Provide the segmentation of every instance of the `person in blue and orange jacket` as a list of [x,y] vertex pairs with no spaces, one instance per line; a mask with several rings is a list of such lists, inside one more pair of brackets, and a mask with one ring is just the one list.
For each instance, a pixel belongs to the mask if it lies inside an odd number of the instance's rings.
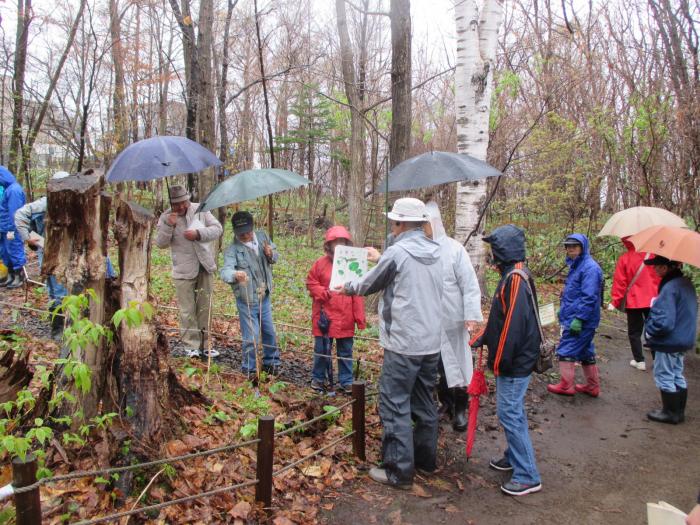
[[[510,224],[495,229],[484,241],[490,244],[494,264],[501,275],[492,303],[484,333],[474,341],[473,347],[486,345],[488,349],[488,365],[496,377],[497,415],[505,433],[507,447],[502,458],[490,460],[489,466],[497,471],[512,472],[511,480],[500,486],[504,493],[515,496],[521,496],[541,490],[541,478],[536,466],[534,451],[529,435],[527,417],[525,409],[525,397],[532,372],[539,356],[541,338],[536,317],[537,299],[534,281],[525,265],[525,233],[519,228]],[[529,282],[533,295],[530,299],[527,284],[519,274],[513,272],[516,268],[530,276]]]
[[[575,233],[568,236],[563,242],[566,252],[566,263],[570,268],[560,300],[559,321],[563,332],[556,351],[559,360],[560,382],[556,384],[550,384],[547,388],[549,392],[561,395],[573,395],[577,392],[584,393],[592,397],[598,397],[600,392],[600,384],[593,340],[601,317],[601,310],[603,279],[602,269],[590,254],[589,241],[584,234]],[[574,384],[575,368],[576,361],[581,362],[586,384]]]

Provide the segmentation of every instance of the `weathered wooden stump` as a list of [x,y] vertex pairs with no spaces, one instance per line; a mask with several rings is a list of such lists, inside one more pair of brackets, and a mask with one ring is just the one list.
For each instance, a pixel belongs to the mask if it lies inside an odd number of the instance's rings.
[[[105,310],[110,308],[105,302],[106,292],[105,276],[106,272],[107,238],[111,198],[103,192],[104,179],[102,171],[90,169],[74,176],[48,181],[47,208],[45,232],[46,236],[42,275],[52,275],[72,293],[78,293],[91,288],[95,293],[95,298],[90,299],[89,319],[96,324],[104,324],[108,320]],[[96,415],[104,392],[109,349],[104,340],[96,345],[87,345],[81,356],[76,356],[90,367],[92,388],[85,394],[76,393],[86,419]],[[75,407],[64,407],[64,412],[69,414],[75,411]],[[58,384],[65,385],[69,382],[63,377]]]

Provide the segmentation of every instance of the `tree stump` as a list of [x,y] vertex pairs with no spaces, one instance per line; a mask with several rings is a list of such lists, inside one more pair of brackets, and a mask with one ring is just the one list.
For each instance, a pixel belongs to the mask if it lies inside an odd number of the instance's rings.
[[[72,293],[78,293],[91,288],[96,296],[90,299],[89,319],[96,324],[105,324],[105,315],[107,238],[111,198],[103,192],[103,171],[90,169],[74,176],[48,181],[47,208],[45,232],[46,236],[42,272],[44,276],[52,275]],[[85,394],[74,393],[80,402],[85,418],[96,416],[103,396],[107,372],[106,367],[108,351],[105,340],[96,345],[89,344],[78,358],[89,366],[91,371],[91,390]],[[75,412],[75,407],[66,406],[64,412],[68,414]],[[68,381],[64,376],[58,383],[65,386]]]
[[[156,331],[155,327],[149,320],[136,327],[128,327],[124,321],[118,329],[117,374],[120,409],[125,410],[129,407],[127,420],[133,425],[133,435],[139,442],[136,446],[142,452],[158,449],[166,434],[167,422],[181,405],[201,402],[204,398],[188,391],[181,386],[167,361],[168,351],[167,339]],[[151,233],[155,215],[137,204],[121,201],[116,211],[115,234],[119,247],[120,287],[120,308],[128,308],[130,304],[148,302],[148,286],[150,269]]]

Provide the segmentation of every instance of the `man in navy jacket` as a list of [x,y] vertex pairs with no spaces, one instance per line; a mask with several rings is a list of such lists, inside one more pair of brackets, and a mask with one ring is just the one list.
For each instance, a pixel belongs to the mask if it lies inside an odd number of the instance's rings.
[[645,325],[646,343],[655,353],[654,368],[654,379],[661,393],[663,408],[648,413],[647,417],[653,421],[672,424],[684,422],[684,414],[687,397],[687,383],[683,374],[684,364],[684,353],[695,346],[697,331],[698,300],[696,291],[690,279],[684,276],[679,263],[658,255],[654,258],[646,260],[645,264],[652,266],[661,278],[658,296],[653,303]]

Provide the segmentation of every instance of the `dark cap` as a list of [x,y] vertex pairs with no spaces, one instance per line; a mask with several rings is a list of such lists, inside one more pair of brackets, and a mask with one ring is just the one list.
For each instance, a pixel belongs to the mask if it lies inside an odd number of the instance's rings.
[[576,246],[574,245],[582,246],[582,244],[579,240],[574,237],[568,237],[563,241],[563,245],[567,246],[565,245]]
[[232,223],[233,229],[235,234],[242,234],[247,233],[253,230],[254,221],[251,213],[246,211],[240,211],[233,214],[232,219]]
[[656,255],[654,258],[646,259],[644,262],[645,265],[654,266],[665,265],[670,266],[679,264],[678,262],[670,260],[664,256]]

